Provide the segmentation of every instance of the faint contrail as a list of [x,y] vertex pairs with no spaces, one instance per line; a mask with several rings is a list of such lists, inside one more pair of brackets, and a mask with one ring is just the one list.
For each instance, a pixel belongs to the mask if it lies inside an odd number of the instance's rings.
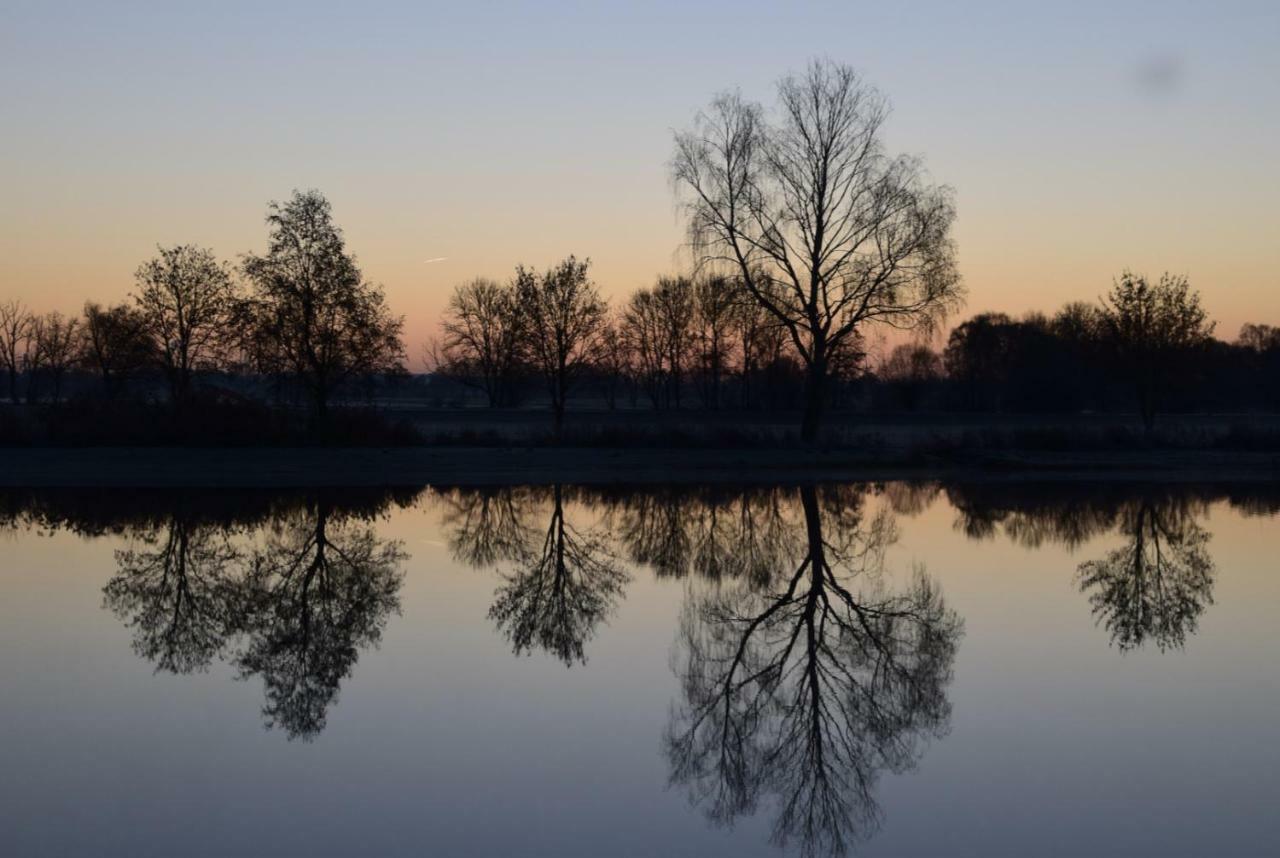
[[429,264],[437,262],[444,261],[448,259],[448,257],[436,257],[425,260],[423,264]]

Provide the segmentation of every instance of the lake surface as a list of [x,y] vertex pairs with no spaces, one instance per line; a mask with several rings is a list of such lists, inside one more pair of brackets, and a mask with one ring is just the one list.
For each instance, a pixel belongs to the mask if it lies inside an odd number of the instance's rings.
[[1280,854],[1280,623],[1280,486],[893,483],[869,485],[625,488],[559,486],[291,492],[71,490],[0,492],[0,855],[29,855],[1248,855]]

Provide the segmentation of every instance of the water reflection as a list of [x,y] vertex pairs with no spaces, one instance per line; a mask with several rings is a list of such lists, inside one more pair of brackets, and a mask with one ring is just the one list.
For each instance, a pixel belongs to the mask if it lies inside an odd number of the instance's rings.
[[1134,649],[1151,639],[1161,651],[1183,647],[1189,634],[1193,634],[1205,606],[1212,603],[1214,564],[1208,552],[1209,533],[1196,522],[1196,515],[1204,516],[1203,505],[1183,499],[1144,499],[1126,504],[1118,516],[1118,528],[1126,542],[1098,560],[1086,561],[1079,566],[1078,578],[1081,591],[1088,594],[1094,617],[1110,632],[1113,642],[1122,650]]
[[[956,527],[973,539],[989,539],[999,531],[1028,549],[1056,543],[1073,551],[1092,539],[1111,532],[1122,540],[1120,546],[1095,559],[1086,560],[1077,566],[1076,583],[1087,597],[1095,620],[1109,633],[1114,646],[1125,652],[1152,643],[1160,651],[1183,648],[1207,606],[1212,605],[1215,566],[1208,549],[1211,534],[1198,522],[1206,517],[1214,490],[1171,490],[1158,487],[1053,487],[1011,487],[988,484],[947,488],[948,499],[957,511]],[[1272,514],[1276,509],[1275,490],[1262,486],[1227,496],[1229,502],[1249,515]]]
[[1185,648],[1213,600],[1216,570],[1205,520],[1211,503],[1226,502],[1248,516],[1280,512],[1280,490],[1265,485],[1231,488],[926,482],[860,486],[592,488],[564,486],[392,491],[129,493],[56,491],[0,493],[0,526],[124,539],[103,592],[103,604],[130,630],[132,651],[162,672],[188,675],[225,662],[241,678],[263,684],[263,721],[294,739],[319,736],[362,652],[376,645],[399,606],[407,556],[402,543],[380,536],[379,517],[395,506],[424,503],[437,515],[450,551],[458,562],[497,573],[487,620],[518,656],[540,651],[572,668],[587,662],[590,648],[622,604],[632,576],[645,572],[684,588],[672,664],[679,686],[661,741],[669,778],[717,826],[757,814],[769,820],[775,844],[807,854],[841,854],[881,824],[876,794],[879,777],[915,766],[929,740],[947,732],[950,721],[948,691],[963,624],[925,569],[897,577],[885,562],[905,520],[926,514],[944,497],[956,530],[973,540],[1004,539],[1030,550],[1058,546],[1085,556],[1057,561],[1117,650]]
[[243,618],[240,597],[235,581],[244,558],[226,530],[213,525],[200,525],[188,512],[175,512],[165,524],[143,532],[132,548],[116,551],[117,571],[104,588],[104,603],[134,631],[133,650],[160,670],[176,673],[204,670],[221,654]]
[[673,782],[684,785],[714,823],[729,825],[766,802],[774,809],[773,840],[780,846],[797,845],[803,854],[838,854],[874,829],[879,817],[873,790],[880,772],[909,769],[917,758],[921,739],[946,732],[950,709],[946,692],[962,624],[921,569],[907,588],[895,591],[884,583],[884,551],[898,536],[887,510],[865,518],[861,495],[854,490],[805,488],[798,491],[803,514],[795,529],[801,534],[799,555],[764,578],[748,574],[728,585],[692,596],[681,619],[678,669],[683,697],[673,711],[664,742]]
[[453,526],[450,543],[455,559],[477,567],[509,565],[488,614],[519,656],[540,648],[569,666],[586,661],[585,646],[600,625],[614,610],[630,577],[615,558],[603,528],[574,525],[566,512],[565,488],[557,483],[548,491],[534,489],[456,490],[446,495],[449,508],[445,521]]
[[262,713],[268,727],[281,727],[290,738],[311,739],[321,731],[342,681],[350,675],[361,650],[377,644],[390,614],[398,612],[404,552],[400,543],[379,538],[369,518],[381,504],[339,507],[321,494],[273,509],[261,531],[202,518],[186,504],[162,524],[131,523],[132,546],[115,552],[117,571],[104,587],[104,604],[133,630],[133,650],[160,670],[179,674],[206,670],[216,658],[227,658],[242,678],[261,677],[266,698]]
[[234,660],[243,677],[261,675],[267,699],[262,712],[269,726],[280,726],[292,737],[312,738],[324,728],[326,716],[342,681],[351,674],[360,650],[377,644],[390,614],[399,611],[400,567],[405,555],[399,543],[378,540],[370,523],[335,516],[329,504],[320,503],[277,520],[264,547],[255,552],[235,601],[243,606],[239,627],[247,640]]

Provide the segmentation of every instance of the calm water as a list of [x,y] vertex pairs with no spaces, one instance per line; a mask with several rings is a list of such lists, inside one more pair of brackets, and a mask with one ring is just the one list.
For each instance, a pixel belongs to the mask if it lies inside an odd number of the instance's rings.
[[938,855],[1280,855],[1280,666],[1280,488],[887,484],[807,487],[586,489],[571,486],[304,493],[69,491],[0,494],[0,855]]

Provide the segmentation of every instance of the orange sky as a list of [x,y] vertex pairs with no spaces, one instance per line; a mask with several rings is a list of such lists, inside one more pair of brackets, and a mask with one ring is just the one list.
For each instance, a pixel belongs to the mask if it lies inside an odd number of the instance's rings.
[[10,83],[0,95],[7,130],[0,137],[0,299],[17,298],[38,309],[78,310],[85,299],[116,300],[132,289],[132,272],[160,243],[197,242],[230,259],[265,245],[265,203],[310,186],[326,192],[368,277],[385,285],[392,306],[407,317],[408,348],[415,359],[453,285],[476,275],[506,277],[518,262],[543,267],[570,253],[593,258],[596,280],[614,298],[680,267],[681,229],[665,169],[672,136],[720,88],[734,85],[767,102],[773,80],[819,54],[853,64],[889,95],[896,109],[887,130],[891,148],[923,155],[934,179],[955,186],[959,215],[955,236],[970,297],[966,314],[995,308],[1016,314],[1099,296],[1122,269],[1187,274],[1228,339],[1245,320],[1280,324],[1280,50],[1280,13],[1272,3],[1229,4],[1209,10],[1163,4],[1158,19],[1141,5],[1105,4],[1053,11],[1009,7],[962,12],[948,6],[860,15],[814,3],[784,9],[768,3],[724,26],[714,7],[563,5],[413,8],[378,16],[312,6],[306,17],[232,6],[214,11],[83,8],[68,16],[43,3],[4,13],[0,68]]

